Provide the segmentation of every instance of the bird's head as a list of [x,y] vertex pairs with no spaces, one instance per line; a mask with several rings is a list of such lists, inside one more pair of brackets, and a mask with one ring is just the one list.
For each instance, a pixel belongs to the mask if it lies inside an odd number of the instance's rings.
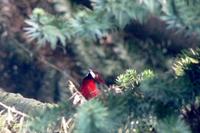
[[89,76],[93,79],[99,83],[105,83],[105,82],[101,74],[98,72],[91,69],[89,69],[88,76]]

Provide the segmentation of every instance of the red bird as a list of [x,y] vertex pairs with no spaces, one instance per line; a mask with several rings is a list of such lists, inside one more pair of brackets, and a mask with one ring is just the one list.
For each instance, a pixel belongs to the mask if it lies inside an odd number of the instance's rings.
[[97,87],[96,83],[105,83],[105,81],[104,81],[99,73],[90,69],[88,75],[83,79],[80,91],[83,96],[88,100],[98,96],[102,93],[101,92]]

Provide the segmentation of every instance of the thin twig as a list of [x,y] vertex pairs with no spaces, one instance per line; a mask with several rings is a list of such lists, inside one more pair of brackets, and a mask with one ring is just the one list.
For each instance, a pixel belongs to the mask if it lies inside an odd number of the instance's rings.
[[12,112],[20,115],[26,117],[30,117],[28,115],[15,109],[14,107],[10,107],[0,102],[0,105],[6,109]]
[[68,119],[68,121],[66,123],[67,128],[71,127],[69,126],[70,122],[72,122],[73,119],[72,118]]
[[62,119],[62,125],[64,133],[69,133],[67,131],[65,118],[63,116]]
[[72,94],[72,96],[68,99],[72,99],[75,95],[79,94],[77,95],[82,96],[80,97],[86,101],[85,97],[79,92],[81,91],[78,91],[78,90],[75,86],[72,81],[69,80],[68,83],[69,81],[69,88]]
[[28,53],[30,57],[33,57],[34,53],[33,55],[33,52],[32,52],[27,48],[17,41],[15,39],[15,43],[23,50]]

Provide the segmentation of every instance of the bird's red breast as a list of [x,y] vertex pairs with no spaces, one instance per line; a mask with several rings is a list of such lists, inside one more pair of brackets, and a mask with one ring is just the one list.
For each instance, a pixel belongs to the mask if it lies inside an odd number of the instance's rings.
[[95,80],[93,79],[84,78],[82,83],[80,91],[85,98],[89,100],[90,99],[100,95],[101,93],[101,91],[97,88]]

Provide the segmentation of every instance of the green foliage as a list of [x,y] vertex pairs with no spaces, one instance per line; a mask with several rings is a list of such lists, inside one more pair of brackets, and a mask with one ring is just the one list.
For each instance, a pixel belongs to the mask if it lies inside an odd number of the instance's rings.
[[192,69],[191,66],[192,65],[197,65],[199,64],[200,56],[200,49],[192,50],[194,49],[190,49],[186,51],[182,51],[184,52],[180,55],[179,59],[178,57],[176,61],[173,66],[174,67],[172,67],[175,72],[177,76],[181,76],[185,74],[185,71]]
[[159,133],[191,133],[190,129],[186,123],[185,125],[185,123],[182,119],[172,116],[170,117],[169,117],[161,121],[159,121],[158,126],[157,124],[156,128],[158,132]]
[[[135,70],[128,70],[118,78],[118,83],[124,84],[124,88],[130,90],[126,92],[126,99],[128,104],[125,104],[127,109],[128,107],[134,115],[130,121],[139,120],[144,116],[152,116],[157,119],[155,123],[159,122],[169,116],[173,115],[174,117],[178,117],[181,113],[182,107],[186,106],[187,104],[191,104],[195,102],[196,96],[199,96],[200,92],[196,90],[196,84],[193,84],[193,80],[189,80],[187,76],[182,76],[176,77],[171,73],[167,73],[163,75],[157,75],[152,77],[153,74],[149,72],[147,74],[147,78],[141,78],[147,80],[137,80],[138,75]],[[167,123],[159,124],[156,127],[157,131],[162,132],[169,132],[177,130],[177,131],[182,132],[181,128],[184,124],[177,122],[173,118],[169,123],[173,122],[172,126],[165,124]],[[154,129],[156,124],[152,124],[148,128],[147,124],[142,123],[136,126],[137,131],[142,131],[140,127],[144,127],[150,130],[152,125]],[[187,125],[185,131],[188,132],[190,131]],[[135,81],[138,81],[137,87],[135,84]],[[193,75],[199,75],[197,72]],[[168,130],[169,127],[172,127],[171,130]],[[173,128],[173,124],[175,127]],[[131,128],[131,126],[128,127]],[[130,85],[132,86],[127,86]],[[127,124],[130,125],[132,124]]]
[[153,78],[154,77],[154,73],[150,70],[146,70],[139,74],[137,74],[136,70],[132,69],[127,69],[125,73],[118,76],[116,80],[119,85],[123,87],[127,88],[131,86],[133,87],[139,84],[139,82],[142,82],[140,81],[145,80],[149,78]]
[[46,12],[42,9],[40,9],[36,8],[33,12],[29,19],[25,21],[28,25],[28,27],[24,28],[26,32],[27,36],[32,40],[37,38],[38,42],[41,46],[46,44],[46,41],[50,43],[52,49],[55,49],[59,40],[64,47],[66,44],[66,40],[71,41],[75,36],[75,40],[78,36],[79,37],[85,40],[96,40],[98,36],[102,36],[102,33],[107,30],[112,26],[104,21],[103,22],[101,17],[95,15],[91,10],[83,8],[77,8],[77,13],[71,17],[66,19],[66,18],[61,19],[62,16],[55,16]]
[[55,9],[58,13],[58,16],[50,14],[39,8],[34,9],[29,19],[25,21],[28,25],[25,29],[27,34],[30,39],[37,39],[40,45],[45,45],[46,42],[49,42],[52,48],[55,49],[57,41],[60,41],[65,47],[66,41],[72,41],[77,39],[86,40],[86,41],[90,40],[95,41],[103,36],[103,34],[109,31],[115,31],[118,29],[122,29],[129,24],[134,20],[141,22],[141,23],[146,22],[150,16],[154,15],[162,19],[169,25],[168,28],[177,28],[182,31],[183,30],[188,29],[191,31],[195,31],[199,32],[199,21],[198,16],[200,11],[199,5],[199,1],[197,0],[190,1],[186,0],[169,0],[165,1],[157,0],[122,0],[124,1],[116,0],[91,0],[93,10],[84,7],[74,6],[72,7],[70,2],[62,0],[60,1],[54,1],[54,5]]
[[[136,70],[134,70],[128,69],[130,70],[126,70],[126,73],[118,76],[117,79],[117,83],[122,86],[126,88],[131,84],[135,82],[137,85],[138,81],[137,77],[138,77]],[[133,85],[134,87],[134,84]]]
[[[129,67],[127,66],[132,66],[132,59],[130,55],[127,55],[128,53],[125,47],[121,42],[113,47],[115,48],[105,47],[101,45],[94,45],[94,43],[90,41],[84,41],[82,42],[77,43],[79,44],[74,44],[74,49],[73,49],[77,56],[77,58],[81,59],[79,62],[84,70],[86,70],[91,67],[101,71],[102,75],[104,75],[104,78],[107,78],[107,76],[111,76],[111,74],[114,78],[116,76],[121,72],[125,70],[123,69]],[[113,80],[110,82],[114,82]],[[116,50],[117,52],[114,51]]]
[[69,23],[68,23],[73,30],[72,31],[73,35],[75,35],[75,37],[79,37],[85,40],[95,40],[98,38],[96,37],[102,36],[102,33],[107,30],[111,28],[113,26],[105,20],[102,21],[102,18],[94,13],[93,11],[86,8],[77,8],[77,10],[76,14],[73,15],[73,18],[69,19]]
[[[191,49],[187,50],[188,51],[183,51],[182,55],[178,58],[173,67],[173,68],[175,72],[178,77],[183,77],[181,78],[185,79],[185,82],[189,82],[190,84],[190,86],[186,86],[189,88],[187,90],[188,94],[189,94],[194,97],[199,95],[200,92],[198,88],[199,88],[200,84],[200,71],[199,66],[200,56],[200,52],[199,48],[195,50]],[[194,98],[192,98],[193,100],[194,102]],[[184,88],[186,88],[185,86]]]
[[154,117],[150,115],[151,116],[147,116],[141,117],[131,121],[129,125],[131,126],[128,128],[132,128],[134,132],[139,133],[151,133],[155,130],[154,128],[157,124],[157,119]]
[[[122,28],[129,24],[131,20],[137,20],[141,22],[145,22],[150,14],[153,14],[159,17],[160,17],[169,24],[169,28],[173,28],[175,27],[181,30],[189,29],[191,31],[195,31],[199,32],[199,18],[198,16],[200,11],[199,4],[200,0],[194,0],[190,1],[186,0],[162,0],[164,1],[158,0],[137,0],[126,0],[122,1],[114,0],[103,0],[105,1],[97,0],[92,0],[93,6],[96,12],[104,12],[104,16],[106,16],[105,18],[112,17],[113,15],[118,26]],[[109,12],[110,16],[108,16]]]
[[[103,14],[103,18],[105,19],[109,18],[110,21],[114,21],[112,22],[117,24],[117,26],[118,26],[123,29],[123,28],[133,20],[138,20],[141,22],[143,22],[146,18],[148,14],[148,12],[145,8],[145,6],[143,6],[136,0],[122,0],[124,1],[118,0],[92,0],[92,4],[96,13],[100,15]],[[111,19],[114,17],[114,20]]]
[[146,1],[140,2],[137,0],[130,0],[132,1],[126,0],[122,1],[116,0],[110,1],[112,0],[106,0],[102,1],[98,0],[92,0],[93,10],[87,8],[75,6],[72,8],[71,4],[67,1],[54,1],[54,6],[57,11],[59,15],[57,16],[50,14],[39,8],[34,9],[29,19],[25,21],[28,25],[25,29],[27,34],[30,39],[37,39],[39,43],[44,45],[48,41],[53,49],[57,48],[56,47],[56,42],[59,40],[65,47],[66,43],[66,40],[71,41],[78,38],[84,40],[91,40],[95,41],[103,36],[105,32],[116,31],[116,29],[123,29],[127,25],[133,21],[131,20],[136,20],[142,23],[146,21],[151,13],[158,11],[159,3],[153,2],[153,0]]
[[169,24],[169,28],[172,27],[176,27],[180,29],[181,30],[189,29],[191,31],[195,31],[199,32],[199,21],[200,5],[200,1],[198,0],[190,0],[192,1],[186,0],[169,0],[164,3],[162,3],[164,15],[162,18]]
[[25,21],[28,25],[29,26],[23,29],[27,32],[26,33],[28,38],[32,40],[37,39],[39,44],[40,44],[39,46],[45,45],[48,41],[49,42],[52,49],[55,49],[58,41],[60,41],[64,47],[66,45],[65,41],[67,37],[65,34],[67,32],[63,28],[65,24],[65,23],[60,20],[61,21],[57,21],[58,18],[46,12],[42,9],[41,8],[37,8],[33,10],[33,14],[30,17],[30,19]]
[[[156,75],[150,70],[146,70],[140,73],[133,69],[128,69],[125,73],[118,76],[116,81],[122,90],[122,94],[108,94],[105,101],[101,102],[96,99],[91,100],[78,107],[78,110],[69,112],[75,114],[75,133],[95,133],[102,132],[106,133],[121,130],[124,132],[132,131],[139,132],[152,132],[165,133],[178,132],[189,133],[190,131],[187,125],[179,117],[184,106],[193,103],[200,92],[198,89],[200,86],[199,53],[199,49],[195,50],[190,49],[189,51],[183,53],[177,60],[173,66],[176,75],[170,72]],[[119,65],[118,63],[107,58],[106,50],[98,46],[93,45],[93,42],[96,41],[104,35],[104,33],[123,29],[134,20],[144,23],[151,15],[155,15],[163,19],[169,26],[168,28],[188,29],[199,32],[199,21],[198,17],[200,8],[197,0],[190,1],[178,0],[169,0],[167,1],[155,0],[91,0],[93,8],[93,10],[83,7],[74,7],[73,13],[66,9],[59,10],[59,3],[56,4],[56,10],[60,13],[58,17],[50,14],[41,9],[35,9],[30,19],[25,22],[29,25],[25,29],[28,36],[32,39],[36,39],[42,44],[48,41],[54,50],[59,40],[65,46],[66,41],[75,41],[76,51],[85,62],[84,63],[89,66],[97,64],[99,68],[104,69],[104,71],[109,71],[111,75],[113,71],[120,70],[123,65]],[[52,130],[60,116],[60,109],[45,112],[32,120],[30,131],[45,132]],[[122,51],[123,49],[118,41],[115,47]],[[62,18],[64,12],[65,17]]]
[[82,105],[82,106],[78,108],[78,113],[76,117],[75,124],[76,122],[76,128],[75,132],[78,133],[101,133],[99,132],[106,133],[111,132],[112,127],[113,129],[112,121],[109,116],[109,112],[108,112],[107,108],[106,108],[97,100],[90,100]]
[[24,131],[26,132],[39,133],[53,132],[60,128],[60,124],[59,126],[62,117],[70,117],[71,115],[71,111],[73,110],[70,106],[65,103],[59,103],[61,104],[50,107],[47,108],[43,111],[33,114],[32,115],[32,116],[27,122],[24,127]]
[[[114,94],[110,92],[105,96],[105,101],[100,102],[97,98],[86,102],[78,107],[77,112],[69,107],[71,106],[64,106],[61,104],[55,107],[49,108],[40,114],[37,114],[30,119],[27,124],[25,131],[41,133],[46,132],[53,132],[57,128],[59,128],[59,123],[60,119],[64,116],[68,118],[74,114],[75,118],[74,132],[79,133],[92,133],[103,132],[108,133],[118,131],[126,132],[151,133],[155,131],[159,133],[178,132],[182,132],[189,133],[190,131],[188,127],[182,120],[177,118],[181,115],[182,106],[183,107],[190,103],[195,96],[191,95],[190,90],[191,92],[195,91],[187,87],[191,84],[187,84],[188,80],[186,82],[181,79],[186,77],[180,77],[176,78],[169,74],[165,74],[165,77],[158,75],[153,77],[153,73],[149,70],[136,75],[140,78],[138,86],[133,86],[126,88],[126,90],[119,94]],[[133,78],[129,75],[136,74],[135,70],[131,69],[126,71],[124,75],[128,75],[126,78]],[[132,82],[136,82],[133,79]]]

